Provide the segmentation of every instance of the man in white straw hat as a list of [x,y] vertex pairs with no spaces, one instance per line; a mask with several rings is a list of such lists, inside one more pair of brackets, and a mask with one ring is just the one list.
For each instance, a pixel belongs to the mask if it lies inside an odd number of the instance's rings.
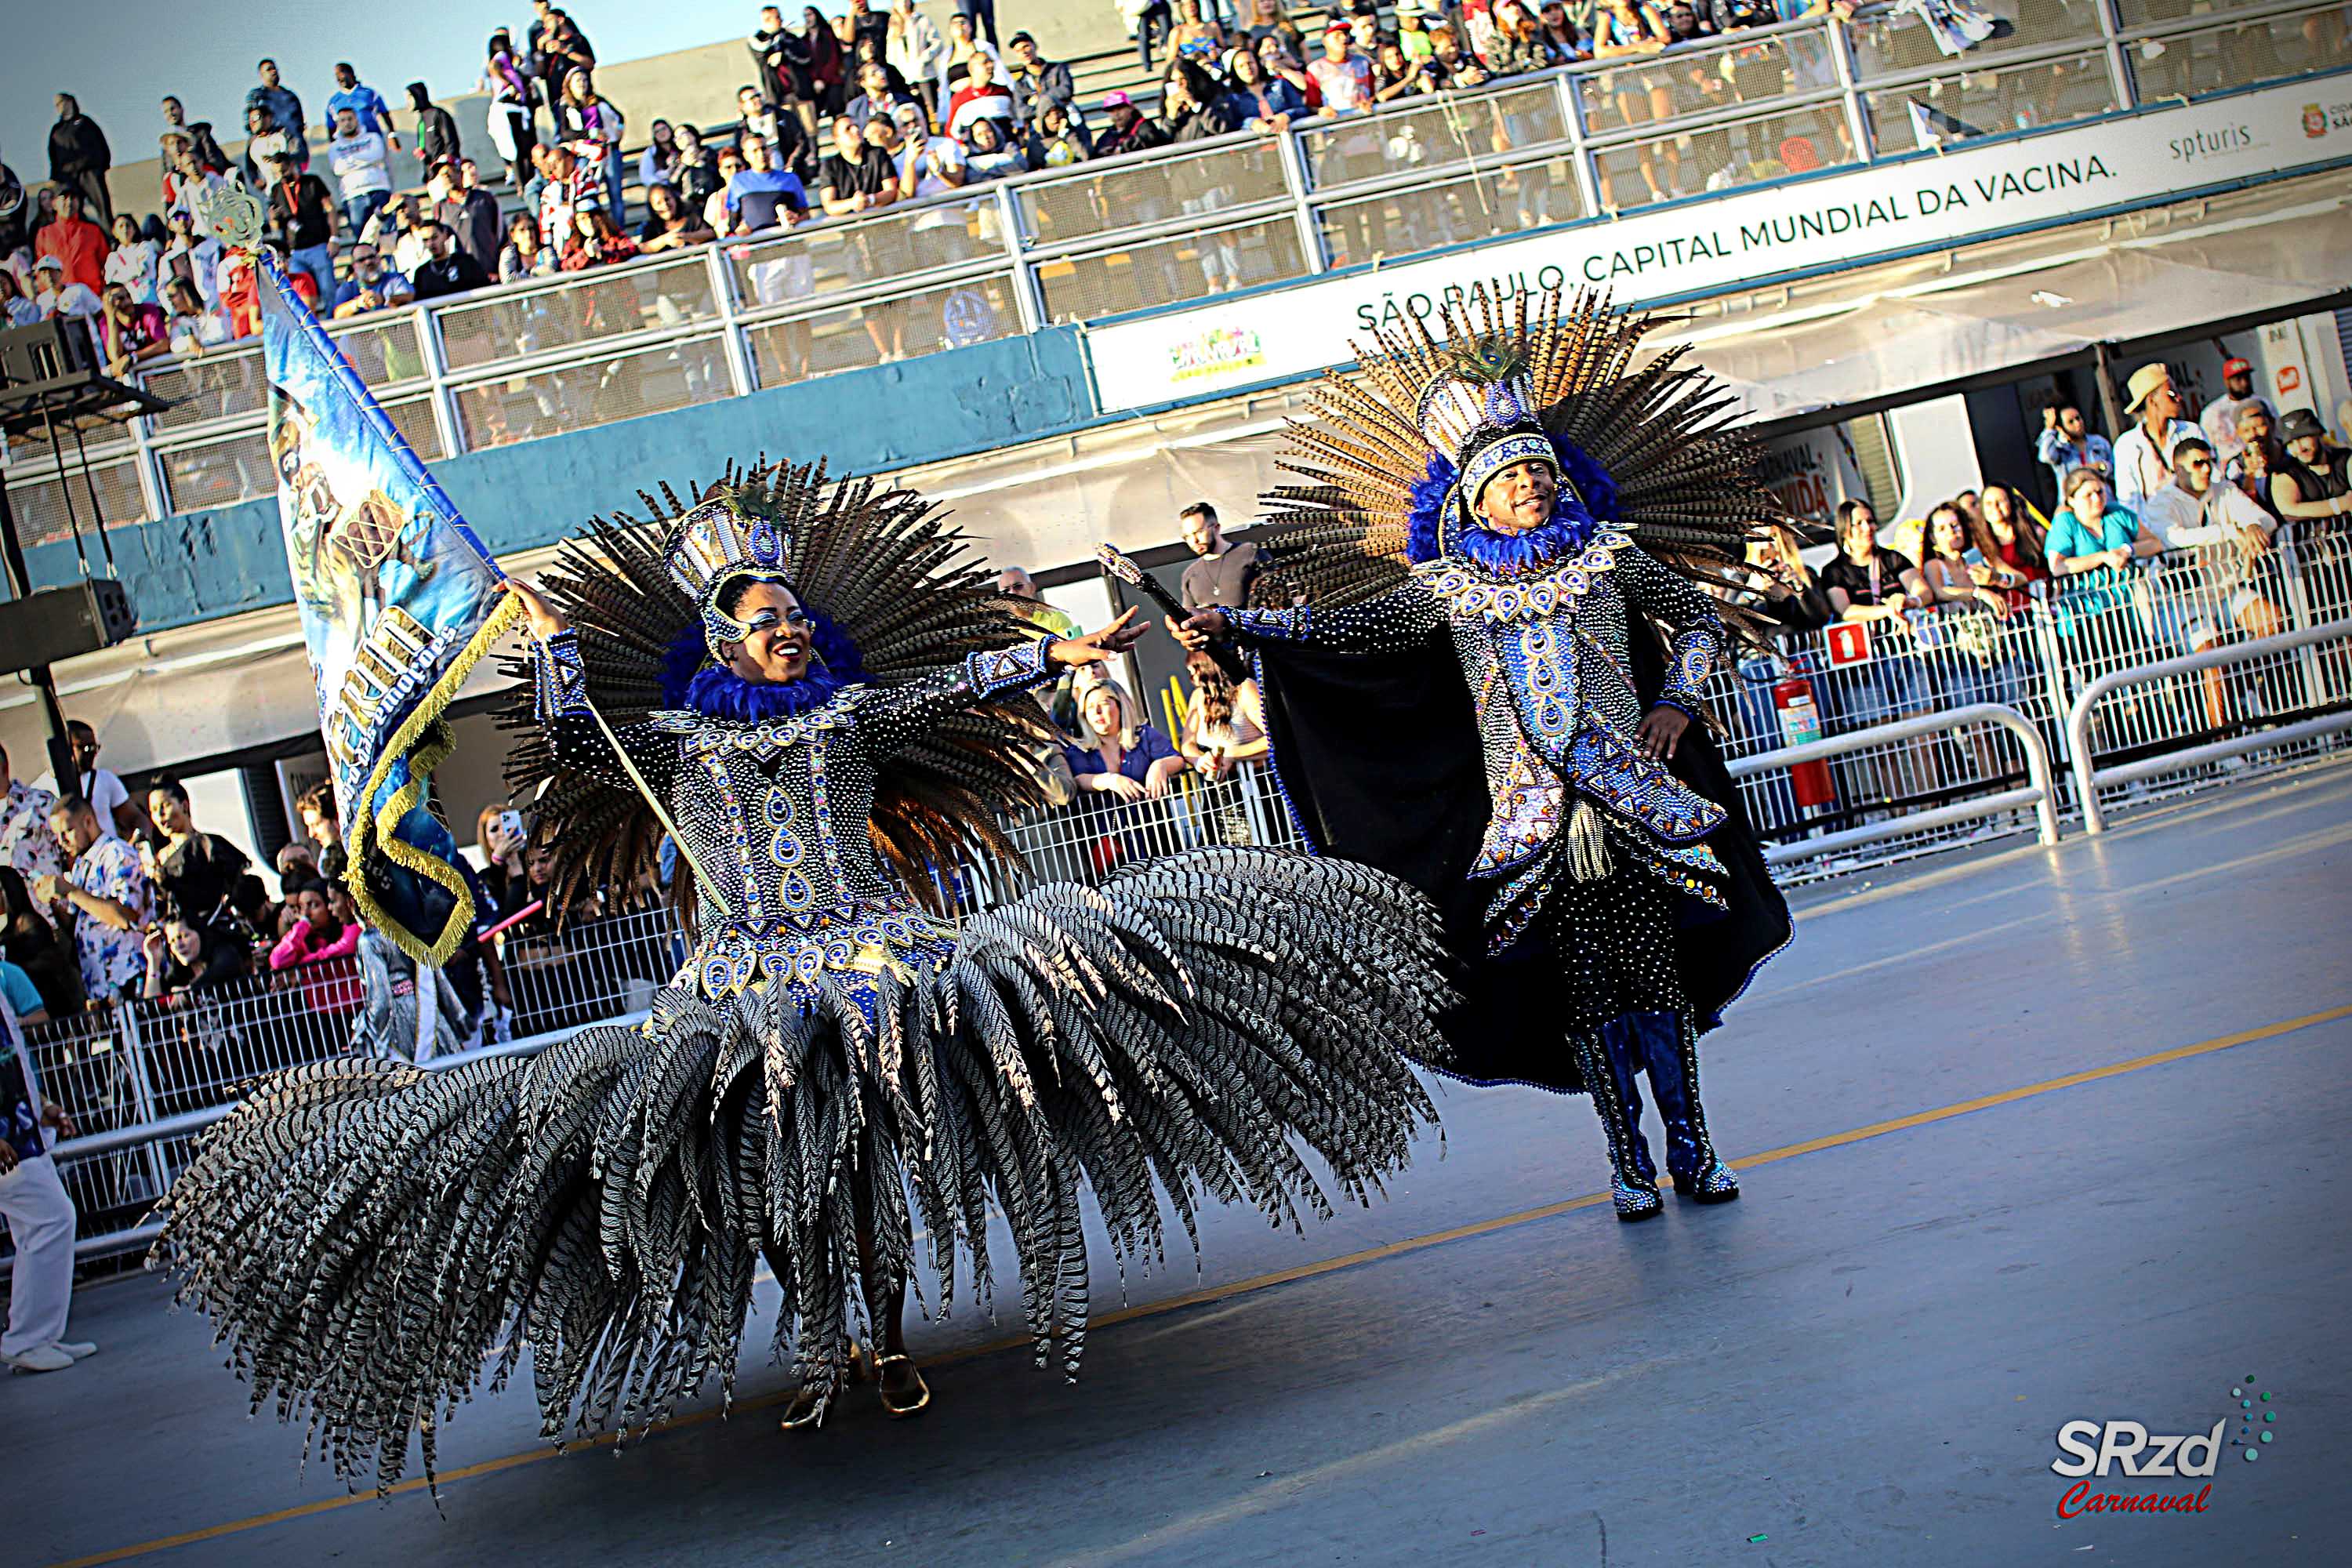
[[2137,422],[2114,442],[2115,488],[2116,501],[2137,515],[2147,498],[2172,480],[2172,450],[2180,439],[2200,435],[2198,427],[2182,416],[2184,405],[2166,365],[2158,362],[2137,368],[2128,379],[2126,412]]

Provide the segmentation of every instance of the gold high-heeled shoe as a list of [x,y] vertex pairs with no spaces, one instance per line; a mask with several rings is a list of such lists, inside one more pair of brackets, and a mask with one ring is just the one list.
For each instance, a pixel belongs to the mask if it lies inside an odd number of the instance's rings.
[[[902,1353],[882,1356],[879,1361],[877,1373],[879,1396],[886,1415],[894,1419],[908,1418],[920,1414],[929,1404],[930,1392],[910,1357]],[[904,1394],[894,1394],[888,1377],[894,1368],[903,1365],[913,1381],[912,1398]]]
[[[829,1394],[834,1391],[817,1383],[804,1383],[795,1393],[781,1423],[781,1429],[787,1432],[803,1430],[821,1426],[824,1415],[830,1407]],[[878,1379],[879,1375],[871,1352],[865,1346],[853,1344],[844,1383],[854,1384]]]

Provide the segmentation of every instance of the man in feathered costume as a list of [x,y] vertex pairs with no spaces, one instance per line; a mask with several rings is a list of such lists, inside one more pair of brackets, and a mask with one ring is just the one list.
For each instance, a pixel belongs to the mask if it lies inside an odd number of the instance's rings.
[[949,1299],[961,1264],[987,1289],[991,1211],[1009,1222],[1040,1365],[1056,1342],[1075,1373],[1089,1299],[1080,1193],[1089,1188],[1120,1257],[1159,1258],[1163,1203],[1192,1230],[1202,1197],[1249,1202],[1279,1222],[1328,1207],[1294,1139],[1322,1159],[1347,1196],[1365,1198],[1433,1113],[1406,1061],[1427,1048],[1446,1000],[1435,912],[1404,884],[1359,867],[1263,850],[1203,849],[1120,872],[1099,889],[1052,884],[956,925],[943,917],[960,859],[1011,850],[995,821],[1035,798],[1033,688],[1129,646],[1140,628],[1125,618],[1087,637],[1038,635],[919,497],[801,469],[753,471],[646,523],[598,523],[541,590],[517,583],[531,627],[525,741],[509,769],[566,883],[633,879],[677,825],[694,950],[641,1026],[594,1026],[538,1055],[438,1071],[341,1058],[268,1079],[209,1137],[169,1198],[162,1252],[219,1324],[259,1403],[308,1411],[339,1471],[391,1484],[420,1430],[429,1475],[436,1427],[496,1358],[503,1380],[527,1346],[547,1433],[651,1424],[713,1373],[728,1391],[761,1256],[782,1289],[776,1345],[802,1377],[786,1426],[814,1424],[876,1340],[884,1408],[911,1415],[929,1398],[898,1329],[920,1223]]
[[[1727,397],[1675,353],[1630,368],[1647,320],[1617,320],[1597,297],[1491,300],[1482,292],[1444,314],[1442,341],[1415,322],[1360,353],[1361,378],[1329,377],[1317,395],[1318,423],[1296,427],[1285,467],[1306,481],[1274,491],[1268,574],[1302,601],[1273,607],[1202,612],[1172,628],[1188,647],[1232,635],[1259,658],[1277,779],[1304,835],[1322,850],[1396,872],[1436,899],[1471,976],[1466,1005],[1447,1021],[1456,1072],[1475,1081],[1591,1091],[1609,1142],[1615,1213],[1632,1222],[1661,1212],[1656,1169],[1642,1130],[1641,1075],[1646,1071],[1666,1132],[1666,1165],[1676,1193],[1704,1205],[1737,1198],[1738,1181],[1716,1152],[1699,1096],[1696,1041],[1789,934],[1789,921],[1701,723],[1703,685],[1728,635],[1716,605],[1687,576],[1738,561],[1747,528],[1775,512],[1752,474],[1755,444],[1720,417]],[[1672,638],[1663,654],[1647,622],[1663,623]]]

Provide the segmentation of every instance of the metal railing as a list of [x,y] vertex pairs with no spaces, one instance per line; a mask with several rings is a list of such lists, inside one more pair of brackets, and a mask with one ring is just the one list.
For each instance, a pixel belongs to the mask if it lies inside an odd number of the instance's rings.
[[2101,700],[2116,691],[2176,677],[2259,662],[2276,653],[2337,643],[2339,655],[2352,648],[2352,619],[2338,619],[2303,628],[2110,671],[2091,681],[2078,696],[2067,717],[2077,804],[2086,833],[2101,834],[2106,826],[2098,794],[2102,787],[2127,786],[2201,764],[2239,759],[2251,752],[2352,731],[2352,708],[2342,708],[2248,734],[2234,735],[2104,767],[2098,764],[2089,740],[2095,713]]
[[2022,786],[1966,795],[1948,805],[1825,834],[1800,842],[1766,845],[1764,851],[1768,865],[1780,866],[1959,825],[1979,823],[2028,808],[2034,812],[2038,841],[2047,846],[2059,842],[2056,786],[2048,747],[2039,730],[2016,709],[2000,703],[1973,703],[1781,749],[1737,757],[1727,763],[1727,772],[1736,781],[1824,763],[1833,758],[1888,749],[1920,737],[1963,733],[1981,725],[1997,725],[2015,736],[2025,756],[2029,781]]
[[[1933,111],[1940,144],[2049,128],[2116,111],[2352,64],[2340,5],[2280,0],[2160,17],[2150,0],[2062,0],[2054,32],[2046,8],[1990,0],[2015,31],[1947,58],[1910,11],[1781,23],[1630,61],[1594,60],[1341,117],[1022,175],[861,216],[415,304],[329,326],[414,447],[429,460],[1033,331],[1049,321],[1085,321],[1779,180],[1811,169],[1866,163],[1916,149],[1912,105]],[[175,406],[92,448],[89,483],[35,440],[16,443],[7,481],[28,540],[58,539],[93,510],[110,527],[270,494],[258,344],[248,344],[146,368],[140,378]]]
[[[2031,727],[2057,775],[2049,786],[2061,816],[2082,810],[2081,767],[2089,763],[2102,779],[2170,777],[2167,789],[2194,789],[2255,764],[2289,765],[2336,747],[2336,728],[2309,722],[2352,705],[2352,665],[2331,631],[2274,643],[2273,628],[2305,633],[2352,617],[2352,533],[2331,531],[2285,542],[2248,568],[2215,557],[2210,550],[2171,553],[2132,567],[2034,584],[2022,606],[2002,616],[1976,607],[1911,613],[1898,622],[1873,622],[1858,658],[1838,654],[1827,630],[1781,634],[1769,651],[1748,650],[1710,678],[1707,706],[1748,816],[1783,880],[1841,873],[1863,863],[1853,852],[1872,846],[1879,860],[1940,847],[1962,837],[2028,826],[2024,799],[1992,813],[1948,810],[2034,785],[2033,750],[2006,723],[1953,727],[1950,716],[1977,704],[1996,704]],[[1803,753],[1811,768],[1748,766],[1744,760],[1787,751],[1791,732],[1873,737],[1863,744]],[[2119,682],[2105,678],[2209,647],[2236,654]],[[1799,720],[1784,721],[1780,695],[1792,699]]]

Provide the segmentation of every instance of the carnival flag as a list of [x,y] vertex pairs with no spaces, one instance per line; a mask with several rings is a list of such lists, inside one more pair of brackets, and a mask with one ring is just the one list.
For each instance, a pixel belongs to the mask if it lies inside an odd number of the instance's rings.
[[475,912],[452,834],[424,803],[430,775],[455,743],[444,712],[474,666],[503,633],[520,607],[498,588],[503,574],[316,319],[296,295],[277,258],[256,246],[268,397],[268,440],[294,592],[317,691],[333,789],[346,830],[349,886],[365,920],[416,958],[439,965],[466,940]]

